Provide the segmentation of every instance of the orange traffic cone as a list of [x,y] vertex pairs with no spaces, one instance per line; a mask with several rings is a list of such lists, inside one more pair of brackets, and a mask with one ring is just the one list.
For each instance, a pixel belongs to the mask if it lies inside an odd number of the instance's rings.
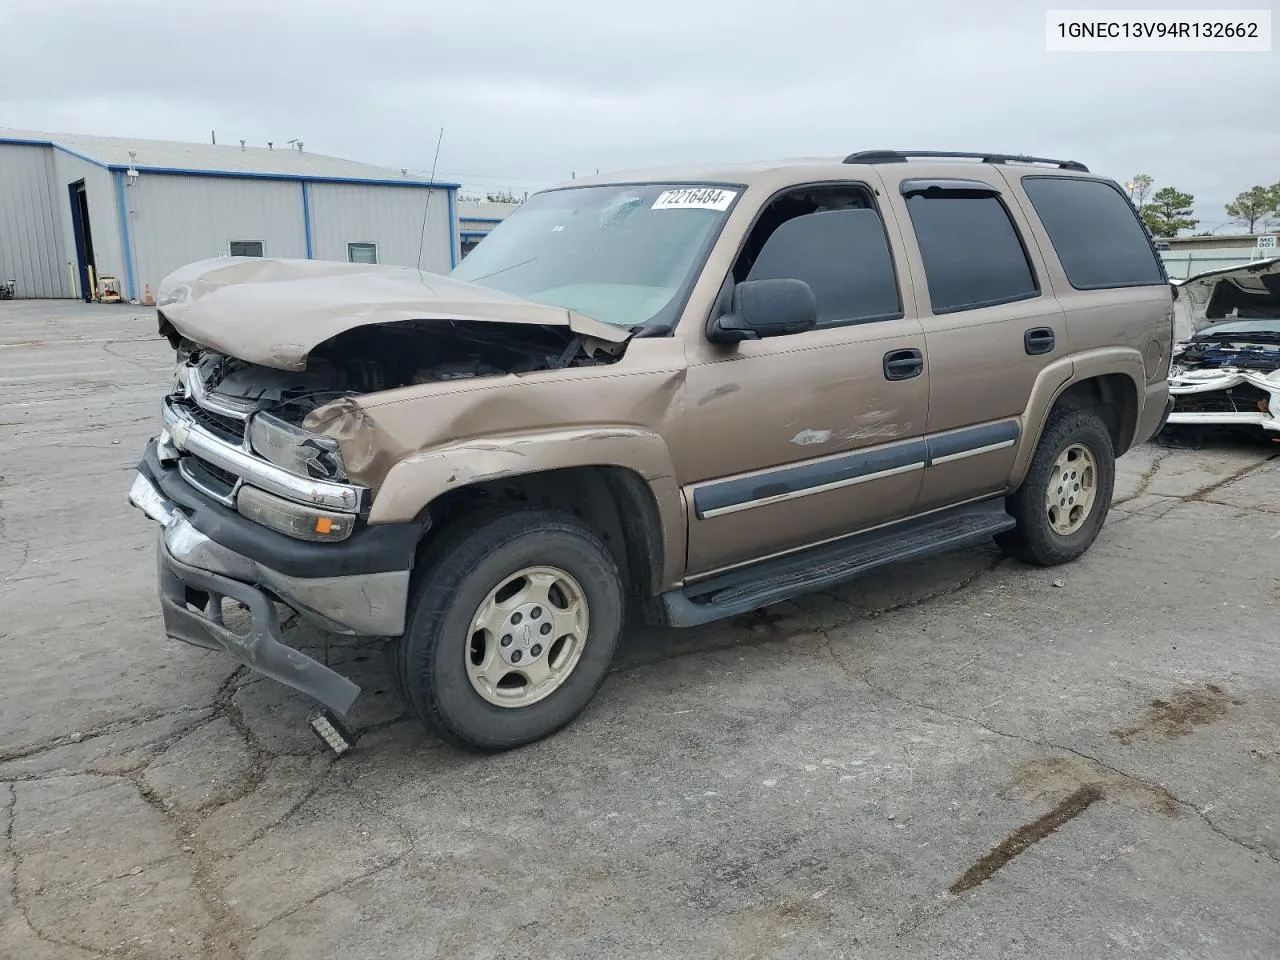
[[144,303],[147,305],[154,305],[154,301],[149,285],[149,284],[145,285],[144,298]]

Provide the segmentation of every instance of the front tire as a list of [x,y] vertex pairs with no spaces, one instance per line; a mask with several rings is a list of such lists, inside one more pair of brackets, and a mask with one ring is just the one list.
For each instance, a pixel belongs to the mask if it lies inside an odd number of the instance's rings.
[[520,509],[463,520],[429,549],[413,595],[406,633],[393,643],[389,658],[400,690],[411,712],[444,740],[469,750],[496,751],[517,747],[548,736],[572,721],[588,704],[603,682],[615,652],[623,621],[624,591],[618,568],[607,547],[592,530],[571,516],[551,511]]
[[1015,529],[998,536],[997,541],[1006,552],[1032,565],[1049,566],[1070,562],[1083,554],[1097,537],[1109,510],[1115,482],[1115,454],[1110,434],[1100,417],[1087,409],[1063,408],[1052,411],[1021,487],[1008,499],[1008,510],[1018,523]]

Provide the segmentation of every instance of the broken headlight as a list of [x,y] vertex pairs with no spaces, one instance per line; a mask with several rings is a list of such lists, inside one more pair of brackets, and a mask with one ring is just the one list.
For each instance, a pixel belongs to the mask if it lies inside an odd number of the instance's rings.
[[314,479],[332,481],[343,481],[347,479],[337,441],[305,431],[269,414],[259,413],[251,419],[249,437],[253,451],[272,463],[297,475]]

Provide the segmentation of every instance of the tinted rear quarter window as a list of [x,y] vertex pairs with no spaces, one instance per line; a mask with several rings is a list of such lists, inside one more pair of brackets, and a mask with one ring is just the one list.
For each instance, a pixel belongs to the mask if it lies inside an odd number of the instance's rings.
[[998,196],[983,192],[933,191],[908,195],[906,202],[921,253],[931,305],[936,315],[1032,298],[1039,292],[1025,249],[1006,208]]
[[1101,181],[1062,177],[1029,177],[1022,178],[1023,186],[1052,243],[1069,281],[1075,289],[1111,288],[1166,283],[1163,271],[1146,232],[1128,200],[1112,185]]

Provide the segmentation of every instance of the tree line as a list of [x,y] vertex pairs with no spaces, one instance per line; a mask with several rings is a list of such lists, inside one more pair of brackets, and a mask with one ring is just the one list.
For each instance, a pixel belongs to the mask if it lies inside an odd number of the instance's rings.
[[[1193,230],[1200,222],[1192,216],[1194,196],[1167,185],[1153,194],[1154,179],[1146,174],[1137,174],[1126,185],[1130,196],[1151,233],[1157,237],[1174,237],[1182,230]],[[1270,186],[1256,185],[1238,194],[1235,199],[1224,206],[1229,219],[1246,227],[1250,235],[1280,219],[1280,181]],[[1208,236],[1208,231],[1197,235]]]

